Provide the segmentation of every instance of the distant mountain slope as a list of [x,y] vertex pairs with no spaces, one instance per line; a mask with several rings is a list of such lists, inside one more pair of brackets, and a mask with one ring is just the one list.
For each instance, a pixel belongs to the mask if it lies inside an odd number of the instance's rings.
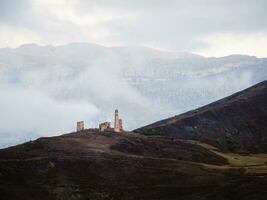
[[146,134],[159,134],[176,136],[180,138],[194,139],[207,142],[220,147],[225,150],[236,151],[261,152],[267,152],[267,80],[256,85],[218,101],[183,114],[160,121],[136,130],[136,132],[140,132]]

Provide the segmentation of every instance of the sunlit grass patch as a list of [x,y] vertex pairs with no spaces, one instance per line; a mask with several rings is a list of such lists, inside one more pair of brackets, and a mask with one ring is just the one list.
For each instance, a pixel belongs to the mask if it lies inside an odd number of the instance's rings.
[[187,140],[187,142],[199,145],[227,159],[230,165],[236,167],[240,167],[259,166],[266,166],[267,168],[267,154],[256,154],[242,155],[235,153],[225,153],[219,152],[219,150],[215,147],[211,145],[202,142],[191,140]]
[[265,154],[254,154],[246,156],[241,155],[232,153],[223,153],[215,151],[214,152],[219,155],[220,155],[228,160],[230,165],[235,166],[242,167],[249,166],[253,166],[266,165],[267,163],[267,155]]

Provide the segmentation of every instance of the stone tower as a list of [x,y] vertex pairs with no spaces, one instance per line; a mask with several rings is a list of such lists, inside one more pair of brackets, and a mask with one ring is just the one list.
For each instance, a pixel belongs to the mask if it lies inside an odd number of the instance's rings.
[[80,131],[84,130],[84,121],[78,121],[77,124],[77,132]]
[[119,128],[121,132],[123,129],[122,123],[122,119],[119,119]]
[[115,112],[114,125],[114,131],[116,132],[120,132],[120,123],[118,110],[116,108]]

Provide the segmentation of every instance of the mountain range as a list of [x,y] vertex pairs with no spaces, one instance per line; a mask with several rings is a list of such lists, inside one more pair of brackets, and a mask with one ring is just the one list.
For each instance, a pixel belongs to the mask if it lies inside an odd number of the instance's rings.
[[188,53],[167,52],[144,47],[106,47],[98,45],[85,43],[73,43],[68,45],[58,46],[41,46],[34,44],[26,44],[14,49],[8,48],[0,48],[0,95],[1,101],[0,146],[5,147],[42,136],[50,136],[72,131],[77,120],[85,120],[87,127],[97,127],[100,121],[111,121],[110,115],[118,107],[125,123],[125,128],[131,130],[158,120],[172,116],[204,105],[234,93],[267,79],[267,59],[241,55],[233,55],[219,58],[202,56]]

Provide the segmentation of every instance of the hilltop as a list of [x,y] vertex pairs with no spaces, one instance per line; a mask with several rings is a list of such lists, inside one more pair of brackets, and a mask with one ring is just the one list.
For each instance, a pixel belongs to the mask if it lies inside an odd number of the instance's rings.
[[85,200],[89,199],[100,200],[114,199],[119,200],[137,199],[144,200],[195,199],[249,199],[253,198],[266,199],[266,193],[267,173],[266,156],[261,155],[253,157],[223,154],[214,147],[188,140],[182,140],[171,137],[153,136],[146,136],[129,132],[118,133],[112,132],[99,133],[97,129],[89,129],[56,137],[42,138],[9,148],[0,150],[0,187],[1,199],[6,200],[32,200],[36,199],[45,200],[55,199],[60,200]]
[[267,128],[266,124],[267,118],[267,80],[256,85],[215,102],[199,108],[152,124],[136,130],[134,131],[150,135],[170,135],[178,138],[199,140],[200,141],[208,143],[227,151],[242,152],[267,152]]
[[[225,165],[229,162],[224,158],[198,145],[167,137],[149,137],[133,133],[126,132],[122,133],[108,132],[99,133],[98,129],[90,129],[82,131],[49,138],[42,138],[9,148],[0,150],[0,187],[1,199],[107,199],[154,199],[159,195],[164,195],[171,191],[170,197],[175,195],[176,187],[179,187],[186,178],[187,174],[201,176],[203,180],[207,181],[207,188],[213,187],[213,179],[223,180],[227,178],[219,174],[212,177],[208,177],[215,172],[208,171],[201,166],[192,163],[202,163],[218,165]],[[196,178],[187,180],[188,184],[194,184],[195,190],[201,193],[202,187]],[[189,191],[183,195],[191,197]]]

